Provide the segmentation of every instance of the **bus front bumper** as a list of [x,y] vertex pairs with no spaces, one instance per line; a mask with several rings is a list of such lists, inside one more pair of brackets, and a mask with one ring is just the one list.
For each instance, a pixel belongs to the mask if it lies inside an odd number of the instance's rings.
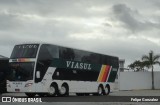
[[18,82],[17,81],[15,82],[11,81],[7,81],[7,92],[35,92],[35,87],[33,83],[33,81],[21,82],[22,81]]

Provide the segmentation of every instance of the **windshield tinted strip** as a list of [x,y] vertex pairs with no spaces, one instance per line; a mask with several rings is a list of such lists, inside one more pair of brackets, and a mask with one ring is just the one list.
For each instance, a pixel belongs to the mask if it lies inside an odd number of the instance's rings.
[[21,58],[17,59],[10,59],[9,62],[35,62],[37,60],[34,58]]
[[37,52],[39,45],[37,44],[24,44],[22,45],[16,45],[13,50],[11,55],[11,59],[18,58],[35,58],[37,54]]

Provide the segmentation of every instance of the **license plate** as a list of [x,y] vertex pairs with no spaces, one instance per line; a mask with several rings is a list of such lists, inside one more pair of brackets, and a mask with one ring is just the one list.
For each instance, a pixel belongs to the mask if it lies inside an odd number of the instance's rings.
[[16,92],[20,92],[20,89],[15,89]]

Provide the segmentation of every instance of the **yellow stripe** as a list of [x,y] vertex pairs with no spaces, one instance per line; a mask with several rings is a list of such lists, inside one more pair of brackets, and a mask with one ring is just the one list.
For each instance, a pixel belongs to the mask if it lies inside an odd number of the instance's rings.
[[105,71],[106,65],[102,65],[102,67],[98,78],[98,82],[101,82],[103,78],[103,75]]

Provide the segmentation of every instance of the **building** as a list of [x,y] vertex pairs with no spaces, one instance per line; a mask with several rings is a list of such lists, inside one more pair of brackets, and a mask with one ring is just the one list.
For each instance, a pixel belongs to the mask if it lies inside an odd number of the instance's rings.
[[119,68],[120,72],[123,72],[124,70],[125,59],[120,59],[119,62]]

